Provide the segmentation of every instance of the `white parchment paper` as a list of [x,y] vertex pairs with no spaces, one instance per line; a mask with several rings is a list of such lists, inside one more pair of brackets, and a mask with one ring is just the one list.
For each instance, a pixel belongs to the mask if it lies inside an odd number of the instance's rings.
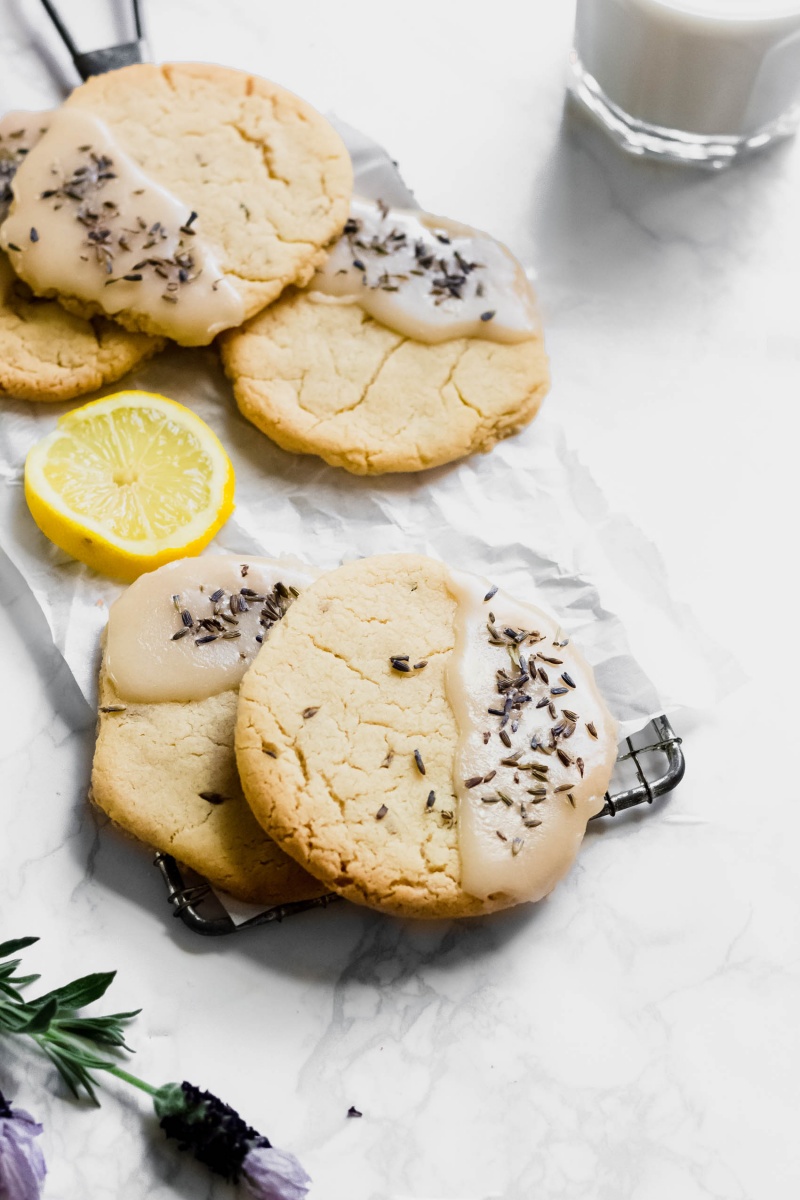
[[[358,478],[324,464],[319,458],[285,454],[240,417],[214,351],[173,348],[126,378],[122,386],[161,392],[189,406],[215,430],[233,459],[237,481],[237,510],[208,552],[291,554],[326,569],[355,556],[395,551],[423,552],[484,575],[523,598],[540,599],[556,611],[596,669],[600,686],[625,735],[639,730],[657,713],[708,707],[724,687],[729,662],[696,628],[688,611],[672,602],[659,552],[627,518],[612,514],[592,477],[570,449],[556,416],[547,407],[524,434],[500,444],[493,452],[416,475]],[[122,588],[64,555],[43,537],[32,521],[24,501],[22,475],[26,452],[71,405],[38,405],[3,398],[0,413],[0,546],[21,572],[46,618],[54,641],[90,706],[95,703],[99,642],[108,607]],[[407,207],[415,202],[385,151],[356,131],[337,122],[353,157],[359,192]]]

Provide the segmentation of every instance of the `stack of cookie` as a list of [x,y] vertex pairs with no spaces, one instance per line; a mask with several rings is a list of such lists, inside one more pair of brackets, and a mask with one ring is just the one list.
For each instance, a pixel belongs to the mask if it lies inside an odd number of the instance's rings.
[[208,344],[220,327],[241,323],[277,298],[288,284],[306,282],[346,220],[352,185],[350,158],[335,130],[307,104],[274,84],[237,71],[195,63],[169,66],[137,65],[92,78],[73,92],[60,111],[38,114],[8,114],[0,127],[0,182],[8,212],[2,228],[2,245],[22,286],[12,280],[4,286],[2,359],[17,369],[0,380],[8,392],[36,400],[68,399],[116,379],[171,338],[183,344]]
[[616,729],[583,658],[549,614],[436,561],[411,554],[362,559],[319,577],[297,564],[211,555],[171,564],[137,580],[111,609],[101,676],[99,731],[93,774],[93,799],[116,824],[152,846],[170,853],[240,899],[268,905],[331,892],[389,914],[419,917],[459,917],[489,912],[547,895],[572,865],[589,819],[601,809],[616,754]]
[[134,65],[87,80],[53,113],[9,113],[0,123],[0,388],[9,395],[37,401],[70,400],[118,379],[172,340],[186,346],[218,343],[242,413],[285,450],[314,454],[358,474],[421,470],[491,446],[532,420],[548,387],[547,364],[530,284],[510,253],[492,238],[456,223],[352,197],[352,167],[337,131],[307,104],[274,84],[235,70],[199,64]]

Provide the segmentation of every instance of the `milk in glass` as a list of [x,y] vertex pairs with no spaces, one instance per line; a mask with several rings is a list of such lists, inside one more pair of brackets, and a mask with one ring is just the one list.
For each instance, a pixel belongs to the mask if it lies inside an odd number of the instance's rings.
[[800,110],[800,0],[578,0],[573,65],[573,90],[628,150],[721,165],[742,150],[755,148],[794,130]]

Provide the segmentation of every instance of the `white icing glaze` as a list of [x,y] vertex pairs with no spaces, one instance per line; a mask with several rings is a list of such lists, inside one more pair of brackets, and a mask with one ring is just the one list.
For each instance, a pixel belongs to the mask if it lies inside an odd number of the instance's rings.
[[29,152],[46,130],[52,115],[49,111],[42,112],[12,111],[0,118],[0,222],[5,219],[13,196],[11,185],[13,178]]
[[522,268],[505,247],[487,234],[445,219],[421,212],[391,208],[355,197],[346,229],[307,288],[311,299],[337,297],[346,302],[359,304],[374,319],[406,336],[422,342],[434,343],[462,337],[478,337],[503,342],[514,342],[532,338],[540,329],[534,294]]
[[56,294],[97,304],[109,316],[127,310],[156,322],[158,330],[187,345],[207,344],[220,330],[241,324],[244,314],[242,298],[224,275],[188,206],[145,174],[121,148],[106,125],[88,112],[73,107],[49,114],[49,126],[17,170],[12,186],[14,201],[0,231],[0,244],[9,254],[14,268],[39,295]]
[[[616,725],[598,691],[591,669],[574,645],[558,646],[565,638],[553,617],[531,605],[521,603],[499,590],[487,601],[488,581],[465,573],[452,571],[451,590],[456,599],[455,646],[446,671],[446,690],[460,733],[454,764],[454,791],[457,796],[462,889],[483,899],[503,892],[521,901],[534,901],[549,893],[573,862],[590,817],[601,810],[616,755]],[[518,647],[523,660],[546,675],[501,693],[498,689],[498,669],[504,669],[511,680],[519,676],[506,644],[493,645],[486,625],[492,612],[495,630],[536,631],[537,639],[526,638]],[[487,710],[503,710],[507,698],[527,693],[534,698],[511,709],[507,721]],[[521,750],[517,766],[500,763]],[[467,788],[466,781],[491,776],[487,782]],[[499,730],[507,732],[512,745],[504,746]],[[541,776],[529,768],[531,762],[543,766]],[[554,708],[536,707],[545,697]],[[598,735],[593,737],[586,723],[592,723]],[[564,694],[552,695],[552,689],[565,688]],[[565,752],[568,761],[560,760],[558,750]],[[543,748],[532,751],[532,739]],[[575,719],[563,716],[565,708]]]
[[[143,703],[198,700],[236,687],[261,646],[256,636],[269,636],[260,620],[264,602],[242,595],[241,588],[269,597],[279,580],[287,589],[307,586],[317,575],[312,569],[280,560],[240,557],[225,554],[181,559],[138,578],[110,608],[106,642],[106,668],[120,698]],[[186,610],[194,622],[186,634],[173,641],[173,635],[186,628],[181,613]],[[221,630],[199,627],[200,619],[216,619]],[[220,589],[225,589],[225,597],[213,603],[210,598]],[[197,639],[217,634],[215,640],[197,645]],[[247,612],[238,612],[240,596],[248,606]],[[232,612],[230,600],[234,595],[237,612]]]

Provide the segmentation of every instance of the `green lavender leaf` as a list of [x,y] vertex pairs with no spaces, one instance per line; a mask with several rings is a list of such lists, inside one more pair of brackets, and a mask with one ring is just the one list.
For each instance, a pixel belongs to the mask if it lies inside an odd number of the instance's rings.
[[25,1006],[33,1009],[27,1021],[16,1030],[20,1033],[37,1034],[47,1030],[56,1014],[58,1007],[57,999],[53,998],[40,1005],[34,1006]]
[[61,1009],[79,1009],[93,1002],[103,996],[115,977],[116,971],[87,975],[59,988],[53,990],[32,1003],[38,1004],[46,1000],[55,999]]
[[18,950],[25,948],[39,941],[39,937],[22,937],[24,938],[12,939],[0,944],[0,959],[14,953]]
[[42,1049],[54,1064],[59,1074],[74,1097],[80,1101],[82,1089],[92,1102],[99,1107],[99,1103],[94,1087],[94,1082],[91,1076],[83,1065],[68,1054],[63,1053],[60,1047],[45,1043],[40,1043]]
[[46,1032],[34,1036],[35,1040],[55,1065],[67,1086],[76,1098],[80,1098],[81,1088],[95,1105],[99,1105],[90,1071],[111,1069],[116,1065],[114,1061],[100,1057],[89,1050],[76,1038],[64,1035],[59,1029],[50,1027]]
[[27,986],[36,981],[41,977],[37,974],[25,976],[14,976],[14,970],[19,964],[21,960],[16,960],[10,960],[8,964],[9,970],[2,970],[0,967],[0,981],[6,982],[12,979],[16,988],[21,988]]
[[16,1002],[0,1001],[0,1031],[11,1033],[18,1033],[35,1014],[36,1010],[20,1000]]
[[14,987],[2,980],[0,980],[0,993],[9,996],[15,1001],[22,1002],[22,997],[20,992]]
[[11,978],[21,963],[21,959],[18,958],[14,959],[10,959],[0,963],[0,978],[4,979]]
[[142,1010],[135,1010],[130,1012],[113,1014],[106,1017],[58,1017],[57,1026],[65,1032],[79,1035],[84,1039],[99,1045],[111,1046],[132,1052],[125,1042],[122,1024],[135,1018]]
[[[36,981],[39,977],[38,975],[16,976],[15,973],[22,960],[17,957],[0,963],[0,991],[11,996],[15,999],[22,1000],[20,989]],[[17,939],[16,941],[4,943],[5,948],[14,947],[19,948],[20,943],[30,943],[39,939]]]
[[[9,940],[0,946],[0,958],[5,956],[7,961],[0,962],[0,1034],[23,1034],[31,1037],[53,1063],[70,1092],[77,1098],[86,1095],[93,1103],[98,1104],[92,1071],[119,1070],[119,1059],[102,1056],[97,1051],[129,1052],[125,1040],[125,1025],[137,1015],[139,1010],[92,1017],[83,1016],[80,1010],[104,996],[117,972],[101,972],[84,976],[31,1000],[26,1000],[19,991],[39,979],[38,975],[16,976],[21,959],[8,959],[9,955],[36,942],[37,937]],[[126,1073],[127,1079],[148,1090],[149,1086]]]

